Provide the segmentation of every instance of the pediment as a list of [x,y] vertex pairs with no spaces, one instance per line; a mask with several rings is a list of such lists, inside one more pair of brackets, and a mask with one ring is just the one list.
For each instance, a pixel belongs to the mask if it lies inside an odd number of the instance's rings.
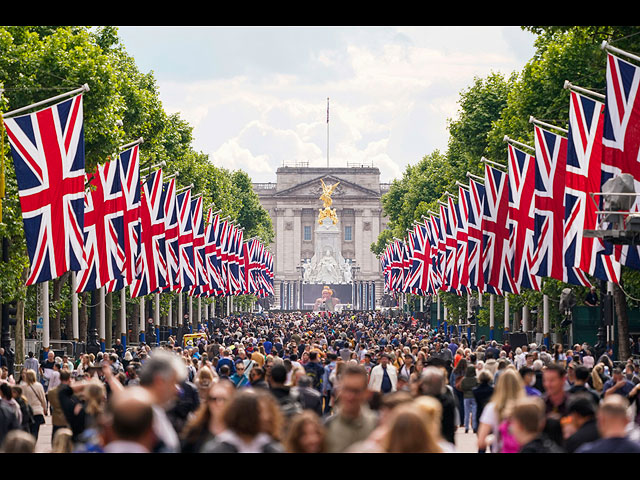
[[331,196],[335,198],[362,197],[364,196],[369,197],[380,198],[380,193],[352,182],[333,174],[328,174],[319,176],[313,179],[305,181],[274,194],[275,197],[288,196],[295,196],[319,198],[323,194],[321,179],[327,186],[339,183]]

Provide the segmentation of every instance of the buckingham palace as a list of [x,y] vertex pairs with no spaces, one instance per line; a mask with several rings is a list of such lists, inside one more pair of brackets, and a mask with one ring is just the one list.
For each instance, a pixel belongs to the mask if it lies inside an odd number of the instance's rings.
[[339,305],[343,308],[374,309],[383,293],[383,279],[379,261],[369,248],[386,226],[387,219],[383,216],[381,197],[388,189],[388,184],[380,183],[380,170],[371,166],[324,167],[310,167],[304,164],[279,167],[276,172],[276,182],[252,184],[263,206],[270,214],[275,232],[274,242],[269,247],[274,256],[274,276],[276,293],[272,307],[288,310],[332,310]]

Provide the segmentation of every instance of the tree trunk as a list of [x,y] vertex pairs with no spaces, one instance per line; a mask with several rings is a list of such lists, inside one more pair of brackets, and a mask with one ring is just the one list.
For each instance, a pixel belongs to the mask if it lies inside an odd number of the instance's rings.
[[616,314],[618,334],[618,354],[617,356],[619,361],[625,361],[630,357],[629,344],[629,338],[628,315],[626,297],[624,293],[617,284],[614,284],[613,294]]
[[79,307],[79,316],[78,320],[79,324],[79,341],[87,343],[88,314],[87,305],[88,297],[87,292],[83,292],[79,294],[80,309]]
[[[25,302],[22,300],[18,300],[16,306],[17,311],[16,315],[15,338],[15,348],[14,371],[14,377],[18,382],[17,375],[20,371],[20,367],[22,367],[26,358],[25,343],[25,325],[24,318]],[[24,285],[26,281],[28,273],[28,269],[23,269],[22,284]]]
[[59,308],[57,307],[57,303],[60,299],[61,287],[62,283],[60,277],[58,277],[52,281],[53,285],[53,292],[52,296],[50,300],[50,305],[56,305],[54,308],[55,312],[52,316],[50,313],[50,339],[55,340],[61,340],[60,323],[60,317],[61,319]]
[[53,280],[53,295],[52,300],[50,304],[56,305],[55,308],[55,314],[51,320],[50,330],[51,334],[51,338],[59,340],[61,339],[61,312],[58,303],[60,300],[62,287],[66,281],[69,274],[67,271],[66,273],[59,277]]

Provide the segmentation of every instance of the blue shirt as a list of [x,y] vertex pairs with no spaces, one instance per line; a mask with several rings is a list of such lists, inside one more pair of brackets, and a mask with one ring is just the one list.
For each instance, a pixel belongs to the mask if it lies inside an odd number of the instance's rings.
[[627,438],[623,437],[624,438],[604,438],[583,445],[578,448],[575,453],[640,453],[640,443],[635,442]]
[[[622,387],[617,389],[614,393],[627,397],[628,395],[635,386],[632,382],[625,379],[625,385]],[[602,396],[603,398],[608,389],[614,386],[617,382],[612,378],[606,382],[603,386]]]

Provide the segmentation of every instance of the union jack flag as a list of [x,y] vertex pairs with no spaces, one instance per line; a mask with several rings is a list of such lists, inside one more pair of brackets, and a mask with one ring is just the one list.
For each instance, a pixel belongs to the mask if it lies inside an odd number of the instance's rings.
[[384,251],[381,256],[381,269],[383,273],[385,288],[387,291],[391,291],[391,274],[390,245],[387,245]]
[[242,290],[241,276],[239,269],[239,258],[238,251],[239,239],[241,242],[242,236],[242,230],[231,224],[231,230],[229,235],[228,250],[228,273],[229,291],[231,295],[238,295]]
[[485,283],[494,287],[504,292],[519,293],[517,285],[514,280],[511,268],[509,253],[509,239],[508,216],[509,211],[507,174],[502,171],[487,164],[485,168],[485,189],[484,208],[482,220],[483,240],[483,267],[485,278]]
[[441,219],[435,215],[430,215],[431,225],[431,232],[433,236],[433,244],[432,255],[433,261],[432,265],[436,279],[436,284],[439,290],[447,291],[448,287],[446,281],[445,271],[446,245],[442,229]]
[[[634,179],[635,193],[640,192],[640,132],[640,97],[638,93],[638,87],[640,83],[640,69],[636,66],[609,53],[607,57],[606,82],[606,101],[602,143],[603,147],[602,166],[602,185],[611,178],[623,174],[630,174]],[[617,245],[615,249],[615,257],[621,264],[634,269],[640,269],[640,247],[633,245]],[[637,212],[640,208],[640,199],[637,195],[630,211]],[[608,251],[612,246],[608,245]]]
[[467,252],[469,275],[469,288],[484,294],[485,288],[484,277],[482,267],[482,248],[483,244],[482,225],[482,219],[484,208],[484,203],[485,189],[483,184],[470,178],[469,189],[469,203],[467,227],[467,233],[468,247]]
[[402,260],[403,270],[403,293],[412,293],[409,283],[411,273],[413,250],[413,243],[414,239],[412,238],[413,234],[411,233],[405,240],[403,243],[403,256]]
[[543,129],[536,124],[535,129],[536,168],[534,201],[535,207],[535,249],[532,268],[535,275],[554,278],[561,281],[576,285],[591,286],[585,273],[578,268],[567,267],[564,261],[557,261],[557,258],[562,258],[564,239],[564,219],[565,213],[564,196],[566,172],[567,139],[555,133]]
[[260,266],[257,260],[258,260],[257,255],[259,251],[259,240],[254,238],[243,243],[244,271],[246,290],[247,293],[256,295],[259,290],[259,284],[257,280],[257,271]]
[[205,264],[205,245],[204,224],[203,201],[202,197],[191,200],[192,214],[192,221],[194,258],[195,276],[195,282],[191,289],[191,295],[200,296],[205,292],[207,284],[207,274]]
[[137,270],[141,272],[136,278],[130,287],[130,292],[132,297],[144,296],[165,288],[167,284],[167,266],[165,256],[166,251],[165,246],[164,200],[163,195],[162,169],[150,173],[147,180],[142,183],[140,212],[141,232],[141,253],[139,257]]
[[413,247],[412,248],[412,267],[409,282],[409,287],[415,292],[420,295],[424,295],[435,292],[429,291],[430,285],[430,266],[431,262],[430,253],[430,245],[427,236],[427,227],[423,224],[415,224],[414,231],[412,238]]
[[522,287],[540,291],[540,278],[532,274],[534,247],[534,199],[535,157],[526,153],[508,143],[508,171],[509,193],[509,218],[510,240],[509,244],[513,277],[516,283]]
[[441,205],[441,217],[444,209],[444,214],[447,220],[443,223],[446,240],[447,258],[446,262],[447,274],[447,281],[450,291],[460,295],[461,293],[458,266],[458,257],[459,257],[457,236],[458,224],[459,219],[456,204],[451,196],[447,196],[447,207]]
[[425,220],[427,240],[429,247],[430,264],[429,267],[429,277],[427,291],[432,294],[437,294],[437,292],[441,286],[441,279],[438,246],[438,235],[436,229],[436,224],[437,218],[431,217]]
[[179,263],[179,228],[177,204],[176,191],[176,180],[173,178],[163,185],[164,195],[165,242],[167,266],[167,289],[177,291],[181,291]]
[[89,188],[85,196],[84,223],[84,235],[85,257],[88,268],[78,271],[76,292],[95,291],[108,283],[122,278],[125,272],[125,240],[123,219],[125,202],[123,197],[119,172],[117,161],[112,161],[98,167],[94,175],[87,174],[87,180]]
[[229,256],[231,232],[231,223],[224,219],[221,226],[220,243],[220,252],[219,250],[221,265],[221,270],[224,286],[224,295],[230,295],[229,264]]
[[84,152],[83,108],[82,94],[31,114],[4,119],[13,159],[20,198],[27,250],[30,262],[30,270],[25,284],[29,285],[54,279],[69,271],[78,271],[87,267],[83,254],[85,158]]
[[404,246],[400,240],[396,239],[392,244],[391,269],[391,274],[392,290],[397,291],[402,291],[403,287],[403,274],[404,270],[403,259]]
[[196,284],[196,278],[194,248],[193,219],[191,196],[191,190],[189,189],[176,195],[176,206],[178,214],[179,232],[178,246],[179,250],[179,284],[182,292],[189,292],[192,286]]
[[266,281],[265,292],[265,296],[272,296],[275,294],[274,281],[274,275],[273,254],[265,248],[264,276]]
[[219,215],[214,215],[209,208],[205,237],[206,235],[205,252],[207,276],[208,274],[209,295],[220,296],[224,290],[224,283],[220,269],[221,265],[219,257],[219,236],[221,232],[220,225],[220,219]]
[[141,273],[136,270],[140,253],[140,184],[139,161],[139,144],[135,146],[120,153],[117,160],[121,188],[124,201],[123,223],[124,227],[124,246],[125,258],[124,275],[120,278],[108,282],[105,287],[107,292],[119,291],[127,285],[131,285],[136,277]]
[[460,290],[469,293],[469,274],[468,251],[468,221],[469,215],[470,193],[466,188],[459,186],[458,197],[458,201],[455,207],[455,211],[457,219],[456,238],[457,243],[456,258],[456,269],[458,273],[458,282]]
[[583,236],[585,229],[595,230],[598,226],[597,205],[589,193],[600,191],[602,172],[602,135],[604,116],[604,104],[573,91],[570,96],[570,104],[565,197],[564,252],[565,266],[578,268],[602,280],[619,283],[620,265],[611,255],[602,254],[606,250],[602,239]]

